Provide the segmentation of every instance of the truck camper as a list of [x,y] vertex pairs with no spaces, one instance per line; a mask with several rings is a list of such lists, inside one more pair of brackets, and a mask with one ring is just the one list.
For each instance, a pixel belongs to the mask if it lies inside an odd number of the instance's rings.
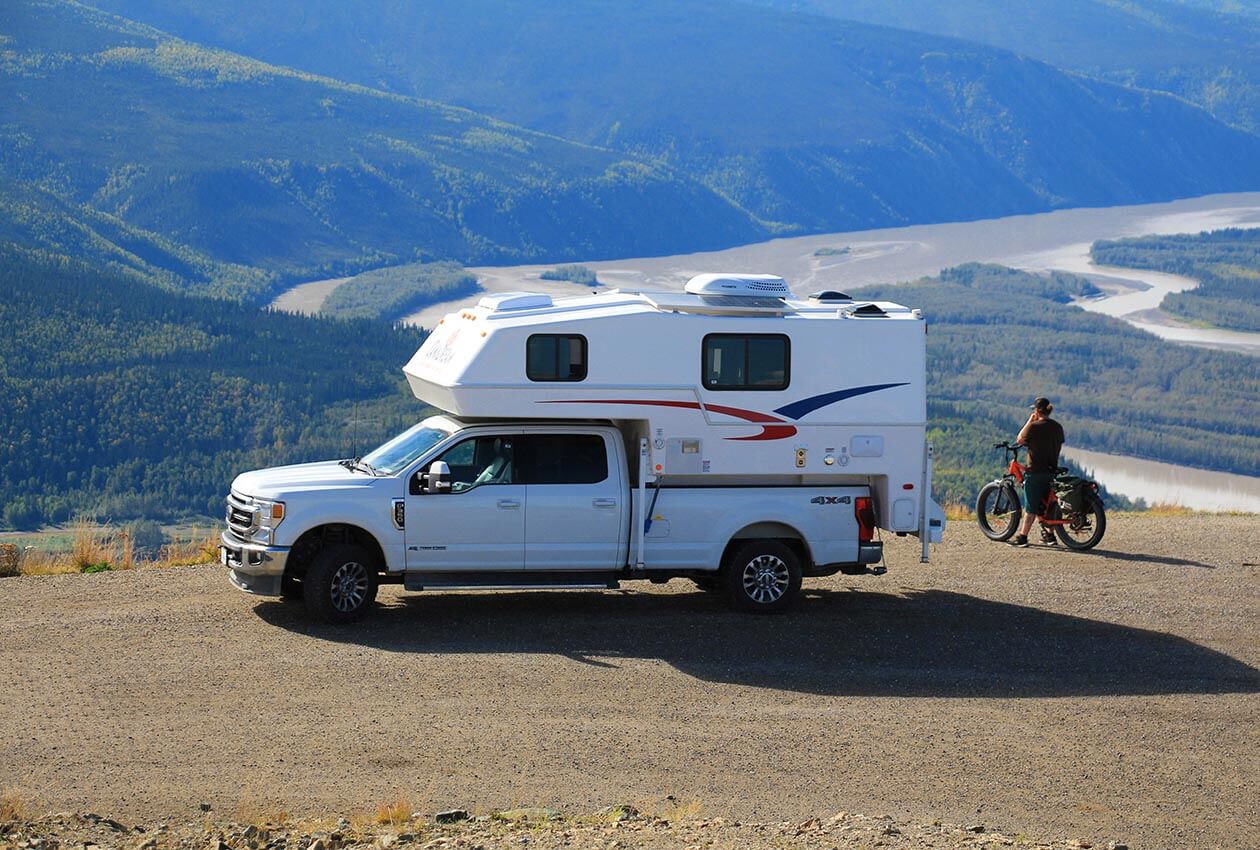
[[363,458],[242,473],[232,485],[220,554],[234,584],[246,592],[302,598],[311,614],[330,621],[352,621],[369,608],[381,583],[400,583],[408,590],[451,588],[617,587],[620,581],[689,579],[747,611],[769,613],[788,608],[805,577],[884,572],[881,531],[919,537],[924,561],[944,530],[944,514],[931,498],[932,452],[926,441],[925,321],[918,310],[826,291],[796,300],[783,279],[772,275],[706,274],[692,278],[682,292],[619,290],[564,299],[528,292],[491,295],[442,319],[403,370],[416,398],[440,410]]

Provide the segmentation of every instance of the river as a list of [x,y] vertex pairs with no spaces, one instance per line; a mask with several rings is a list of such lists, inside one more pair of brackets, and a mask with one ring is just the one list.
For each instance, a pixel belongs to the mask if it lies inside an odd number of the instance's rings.
[[1131,458],[1065,446],[1061,453],[1085,470],[1088,475],[1104,483],[1109,491],[1135,499],[1143,499],[1149,505],[1177,505],[1203,511],[1239,511],[1260,513],[1260,477],[1238,475],[1197,469],[1154,461]]

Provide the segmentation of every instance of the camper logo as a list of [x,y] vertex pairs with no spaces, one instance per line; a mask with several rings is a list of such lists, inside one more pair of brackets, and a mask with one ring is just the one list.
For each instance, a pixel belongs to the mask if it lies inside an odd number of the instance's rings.
[[540,404],[599,404],[649,406],[699,410],[709,413],[736,418],[761,427],[760,433],[745,436],[724,438],[735,441],[761,441],[785,439],[794,436],[797,432],[794,422],[817,410],[843,400],[891,388],[906,386],[909,382],[900,382],[849,388],[813,396],[785,405],[768,413],[721,405],[691,401],[628,399],[580,399],[542,400]]

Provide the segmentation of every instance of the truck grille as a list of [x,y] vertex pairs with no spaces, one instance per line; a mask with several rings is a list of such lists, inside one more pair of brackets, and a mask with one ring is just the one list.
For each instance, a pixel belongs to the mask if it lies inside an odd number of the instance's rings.
[[233,494],[228,497],[227,504],[226,522],[230,530],[242,537],[247,537],[258,529],[257,515],[254,509],[249,506]]

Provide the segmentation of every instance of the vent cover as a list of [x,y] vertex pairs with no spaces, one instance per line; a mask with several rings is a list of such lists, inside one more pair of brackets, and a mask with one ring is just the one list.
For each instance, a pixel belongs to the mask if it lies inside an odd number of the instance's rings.
[[808,296],[809,300],[815,302],[829,302],[853,301],[852,297],[845,293],[833,290],[825,290],[813,293]]
[[551,296],[546,294],[525,292],[509,292],[495,295],[483,296],[477,305],[492,312],[500,312],[517,310],[546,308],[554,306]]
[[785,280],[779,276],[751,274],[701,274],[690,279],[685,286],[685,292],[696,295],[711,296],[751,296],[787,298],[792,296]]

